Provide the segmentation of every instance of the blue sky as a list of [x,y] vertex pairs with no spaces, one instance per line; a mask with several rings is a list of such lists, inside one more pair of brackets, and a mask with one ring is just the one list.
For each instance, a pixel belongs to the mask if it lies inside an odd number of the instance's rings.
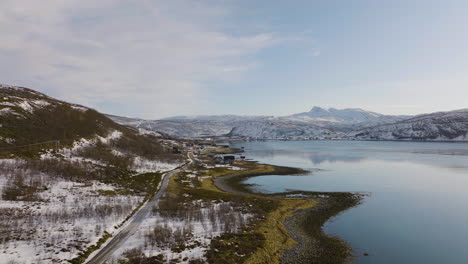
[[176,115],[206,114],[285,115],[309,110],[314,105],[339,108],[358,107],[387,114],[411,114],[467,108],[468,88],[468,1],[397,0],[387,1],[368,0],[286,1],[214,1],[189,0],[155,1],[106,0],[98,1],[80,0],[58,1],[54,0],[26,1],[5,0],[0,3],[0,82],[30,87],[62,99],[83,104],[107,113],[148,118],[157,118]]

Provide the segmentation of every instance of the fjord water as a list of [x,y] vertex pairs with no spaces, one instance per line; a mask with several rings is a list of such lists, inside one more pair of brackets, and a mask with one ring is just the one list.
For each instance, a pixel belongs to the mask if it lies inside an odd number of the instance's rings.
[[[246,157],[263,163],[304,168],[310,170],[309,174],[301,176],[261,176],[252,178],[246,181],[264,192],[275,192],[288,190],[369,192],[369,196],[365,198],[362,204],[342,213],[325,224],[324,229],[327,234],[336,235],[348,242],[355,252],[357,263],[371,264],[418,263],[433,264],[448,263],[468,263],[468,143],[387,142],[328,141],[269,141],[265,142],[240,142],[232,143],[232,147],[245,147]],[[370,256],[362,256],[366,252]]]

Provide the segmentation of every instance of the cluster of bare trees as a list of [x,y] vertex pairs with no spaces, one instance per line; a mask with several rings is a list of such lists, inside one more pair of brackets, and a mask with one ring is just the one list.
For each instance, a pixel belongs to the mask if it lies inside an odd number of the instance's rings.
[[79,149],[76,154],[82,157],[94,160],[99,161],[104,164],[120,168],[124,170],[130,170],[133,163],[133,159],[134,159],[133,155],[127,154],[123,152],[120,155],[113,152],[111,146],[105,144],[98,140],[94,145],[90,145]]
[[151,229],[145,233],[144,237],[145,241],[144,249],[150,250],[154,250],[155,248],[177,250],[187,247],[193,247],[199,240],[204,241],[224,233],[235,233],[248,224],[251,216],[242,212],[246,211],[230,202],[226,202],[214,203],[201,200],[188,200],[178,196],[168,193],[160,201],[158,205],[153,207],[152,214],[156,220]]
[[10,201],[39,201],[41,200],[38,192],[42,191],[47,189],[47,184],[44,180],[44,177],[35,177],[29,173],[25,170],[19,170],[21,171],[16,171],[9,174],[5,175],[7,180],[2,190],[2,199]]
[[1,200],[9,200],[5,207],[0,207],[0,251],[9,254],[16,251],[19,244],[30,248],[36,252],[38,258],[57,258],[58,252],[76,252],[85,248],[92,242],[91,237],[101,237],[106,230],[113,229],[112,223],[120,223],[144,198],[137,196],[109,195],[99,195],[93,182],[86,183],[72,182],[56,176],[52,176],[39,172],[34,169],[26,168],[27,162],[11,162],[0,167]]
[[167,223],[162,225],[154,227],[151,231],[146,234],[145,239],[145,246],[151,246],[151,248],[159,247],[160,248],[173,248],[180,245],[185,245],[186,242],[189,241],[192,236],[192,226],[190,225],[172,228],[168,227]]
[[150,135],[140,135],[125,133],[122,137],[110,141],[110,146],[122,151],[151,160],[158,160],[162,161],[173,162],[176,160],[182,160],[181,155],[177,155],[172,153],[172,149],[165,148],[160,140]]

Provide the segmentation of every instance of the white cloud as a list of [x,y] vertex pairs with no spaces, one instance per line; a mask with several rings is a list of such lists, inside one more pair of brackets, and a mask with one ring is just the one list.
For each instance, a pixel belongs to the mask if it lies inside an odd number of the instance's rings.
[[[204,86],[204,82],[223,82],[237,79],[245,71],[257,65],[253,55],[257,52],[276,43],[275,37],[267,32],[244,36],[236,36],[225,33],[223,19],[230,14],[230,10],[213,4],[187,0],[180,1],[80,0],[62,1],[58,0],[28,1],[5,0],[0,3],[0,59],[2,63],[0,67],[1,82],[21,85],[44,91],[67,100],[93,106],[97,106],[104,102],[134,108],[131,112],[147,117],[157,117],[188,112],[196,106],[209,107],[209,102],[203,101],[204,95],[209,92]],[[115,111],[118,115],[124,112]],[[116,109],[103,107],[107,110]]]

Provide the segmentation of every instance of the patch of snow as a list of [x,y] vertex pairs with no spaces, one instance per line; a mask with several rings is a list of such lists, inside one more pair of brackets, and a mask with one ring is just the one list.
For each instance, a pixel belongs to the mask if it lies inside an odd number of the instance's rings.
[[82,106],[76,105],[71,105],[72,108],[79,111],[84,112],[85,112],[89,109],[87,108]]
[[3,141],[9,144],[11,144],[15,142],[15,139],[11,138],[5,138],[1,136],[0,137],[0,141]]
[[42,106],[40,107],[49,106],[50,104],[50,103],[44,100],[33,100],[31,103],[37,106]]
[[163,136],[159,133],[155,131],[148,130],[143,128],[138,128],[138,130],[139,134],[144,135],[152,135],[156,137],[160,137]]
[[10,108],[3,108],[1,109],[0,110],[0,115],[11,113],[12,113],[12,109]]
[[98,138],[102,143],[107,144],[112,140],[119,139],[123,134],[123,133],[117,130],[113,130],[107,137],[102,137],[98,136]]
[[160,161],[154,160],[150,160],[140,157],[135,157],[132,169],[133,170],[139,173],[156,172],[169,171],[174,169],[181,165],[180,163],[171,163]]
[[32,113],[34,109],[29,103],[28,101],[24,101],[18,104],[16,105],[21,108],[27,112]]

